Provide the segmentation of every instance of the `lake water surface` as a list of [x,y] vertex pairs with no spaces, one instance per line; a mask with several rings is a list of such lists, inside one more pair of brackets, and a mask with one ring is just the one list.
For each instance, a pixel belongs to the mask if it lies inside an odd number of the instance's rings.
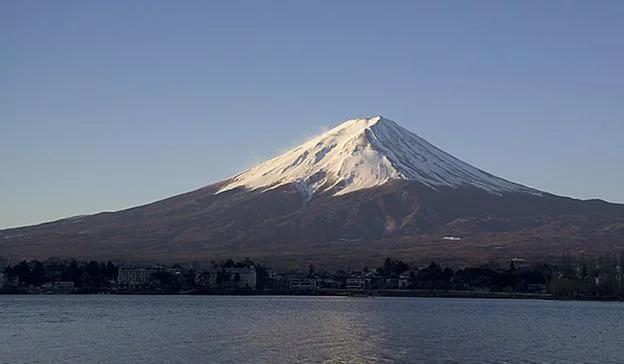
[[564,301],[400,298],[283,297],[265,296],[32,296],[0,296],[0,363],[51,363],[55,362],[100,363],[275,362],[280,363],[307,362],[497,362],[605,362],[624,363],[624,304],[617,302],[572,302]]

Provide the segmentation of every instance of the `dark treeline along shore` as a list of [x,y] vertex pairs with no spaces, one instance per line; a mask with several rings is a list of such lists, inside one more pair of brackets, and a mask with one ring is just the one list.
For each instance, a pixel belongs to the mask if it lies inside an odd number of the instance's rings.
[[178,265],[117,265],[112,262],[61,260],[10,262],[0,256],[0,294],[51,294],[55,293],[108,294],[275,294],[417,296],[503,298],[603,299],[624,299],[624,254],[607,256],[571,256],[565,252],[559,262],[530,264],[525,258],[513,258],[506,266],[496,263],[465,267],[456,270],[433,263],[418,268],[400,260],[386,259],[376,268],[365,267],[358,271],[335,271],[317,270],[312,264],[304,269],[277,272],[265,265],[256,263],[249,259],[237,262],[231,259],[217,263]]

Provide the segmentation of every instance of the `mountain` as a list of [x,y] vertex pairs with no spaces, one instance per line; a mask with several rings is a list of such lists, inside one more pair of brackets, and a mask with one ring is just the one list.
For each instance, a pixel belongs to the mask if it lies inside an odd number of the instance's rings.
[[502,260],[520,255],[539,260],[558,257],[566,250],[600,254],[617,252],[624,248],[624,206],[597,200],[585,201],[553,195],[494,176],[456,158],[388,119],[374,117],[350,120],[294,149],[224,181],[150,204],[125,210],[71,218],[39,225],[0,231],[0,255],[41,258],[63,256],[132,261],[200,261],[247,256],[279,266],[306,264],[352,266],[377,263],[387,255],[421,263],[432,259],[457,264]]
[[514,192],[541,195],[539,191],[501,179],[480,170],[448,154],[390,120],[378,116],[368,119],[356,119],[347,121],[335,128],[280,156],[274,158],[236,176],[232,181],[222,188],[220,192],[243,186],[251,189],[272,188],[289,184],[294,184],[310,199],[314,193],[331,191],[336,196],[368,188],[377,187],[393,180],[403,180],[419,182],[433,189],[440,187],[472,187],[498,194],[506,192]]

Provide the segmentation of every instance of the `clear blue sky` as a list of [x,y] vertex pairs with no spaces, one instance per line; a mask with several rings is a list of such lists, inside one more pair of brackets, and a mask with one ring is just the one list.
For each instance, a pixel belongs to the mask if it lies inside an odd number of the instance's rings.
[[186,1],[5,1],[0,3],[0,227],[10,227],[105,210],[115,210],[149,202],[215,182],[280,152],[347,118],[380,114],[394,120],[451,153],[494,174],[550,192],[582,198],[598,198],[624,203],[624,1],[432,1],[428,2],[302,1]]

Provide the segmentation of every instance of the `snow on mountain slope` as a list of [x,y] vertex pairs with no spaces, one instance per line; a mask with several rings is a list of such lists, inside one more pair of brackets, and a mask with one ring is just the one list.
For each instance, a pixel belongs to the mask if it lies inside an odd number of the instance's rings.
[[541,195],[541,192],[489,174],[446,153],[415,134],[407,130],[390,120],[379,116],[371,118],[350,120],[290,151],[260,164],[235,176],[232,182],[220,189],[219,193],[239,187],[267,190],[287,184],[294,184],[308,199],[316,192],[332,191],[336,196],[363,189],[381,185],[391,180],[403,179],[420,182],[433,189],[443,186],[455,188],[464,187],[474,187],[495,194],[509,192]]

